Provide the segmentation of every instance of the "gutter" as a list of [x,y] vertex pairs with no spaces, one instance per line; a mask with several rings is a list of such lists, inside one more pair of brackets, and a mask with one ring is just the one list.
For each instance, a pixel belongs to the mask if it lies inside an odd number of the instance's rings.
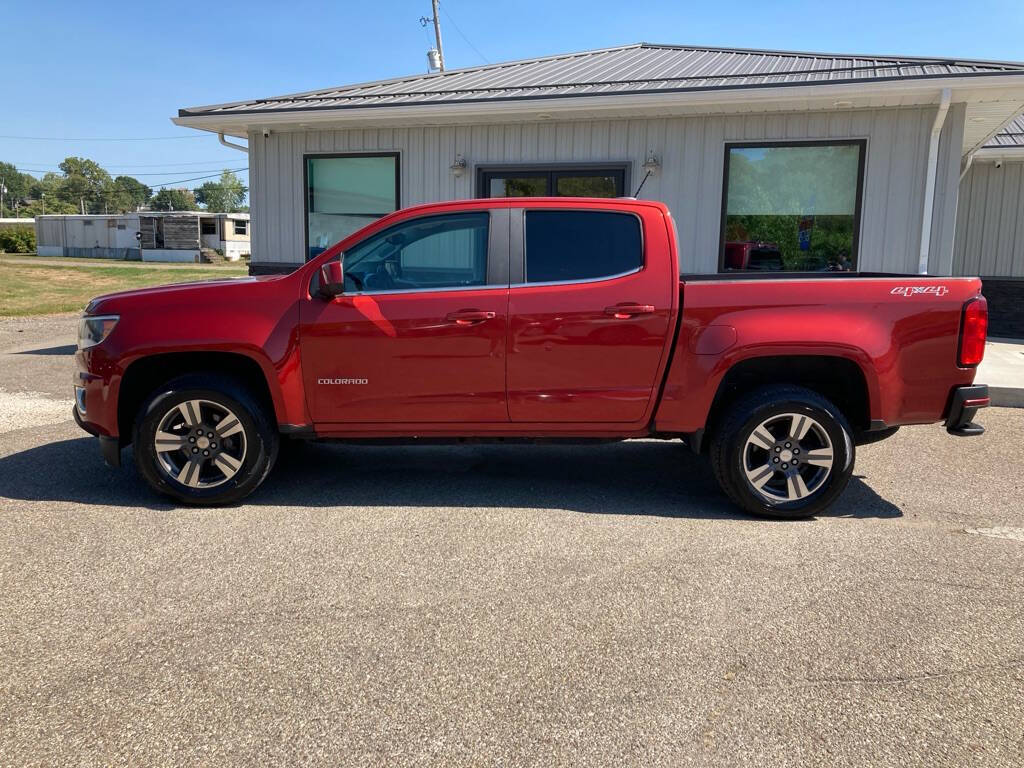
[[242,145],[230,142],[226,140],[224,131],[220,131],[218,134],[219,143],[227,147],[235,149],[244,152],[248,154],[249,150],[247,146]]
[[924,208],[922,216],[918,273],[923,275],[928,273],[928,264],[935,193],[935,183],[937,172],[938,155],[940,135],[948,112],[952,95],[949,87],[942,89],[937,113],[931,130],[928,153]]
[[1022,161],[1024,161],[1024,145],[998,145],[996,146],[984,147],[974,152],[973,155],[978,162]]
[[[838,99],[854,101],[852,109],[872,107],[870,96],[900,94],[913,99],[904,105],[933,104],[936,88],[964,89],[1015,88],[1024,95],[1024,72],[997,76],[985,75],[950,77],[933,80],[886,81],[875,83],[824,83],[783,86],[769,85],[740,88],[625,94],[598,93],[586,96],[557,96],[430,102],[414,104],[338,105],[328,108],[285,108],[204,112],[207,108],[182,109],[171,121],[176,125],[214,132],[222,131],[243,137],[252,126],[286,126],[314,130],[317,124],[328,123],[333,126],[362,124],[423,125],[463,124],[469,119],[505,121],[511,117],[534,121],[538,112],[548,112],[556,119],[572,119],[581,112],[588,118],[598,112],[630,118],[637,109],[670,109],[682,114],[694,107],[719,109],[722,115],[732,111],[722,107],[739,106],[744,111],[761,111],[755,107],[767,106],[780,112],[779,103],[818,101],[821,108],[834,109],[833,102]],[[966,93],[964,100],[974,100]]]

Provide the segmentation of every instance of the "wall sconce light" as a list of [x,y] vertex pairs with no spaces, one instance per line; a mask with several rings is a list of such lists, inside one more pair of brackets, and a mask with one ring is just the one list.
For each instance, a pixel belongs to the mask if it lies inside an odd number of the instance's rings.
[[660,158],[655,154],[653,150],[649,150],[642,167],[646,174],[654,176],[660,169],[661,165]]
[[457,154],[454,163],[450,166],[450,170],[453,176],[457,178],[461,177],[464,173],[467,167],[466,160],[462,154]]

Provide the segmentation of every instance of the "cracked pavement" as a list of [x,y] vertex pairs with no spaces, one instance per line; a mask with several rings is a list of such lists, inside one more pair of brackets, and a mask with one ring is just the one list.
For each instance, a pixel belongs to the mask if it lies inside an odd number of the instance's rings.
[[989,431],[982,438],[951,438],[938,426],[906,428],[889,440],[859,449],[856,477],[831,514],[806,522],[763,522],[738,513],[721,497],[704,462],[676,443],[650,441],[596,446],[361,447],[333,445],[294,445],[256,496],[229,510],[179,509],[151,495],[132,468],[107,469],[91,439],[69,420],[74,317],[0,319],[0,765],[259,765],[1014,766],[1024,764],[1024,544],[1013,532],[1024,528],[1024,410],[992,409],[980,416]]

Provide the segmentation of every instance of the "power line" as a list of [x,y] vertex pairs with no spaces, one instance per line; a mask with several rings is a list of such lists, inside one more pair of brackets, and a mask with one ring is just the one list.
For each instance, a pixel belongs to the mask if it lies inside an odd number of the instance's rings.
[[76,138],[66,137],[12,136],[14,135],[0,135],[0,139],[23,140],[52,141],[91,141],[104,142],[137,141],[176,140],[187,140],[209,138],[206,136],[200,135],[141,137],[80,137]]
[[[120,175],[130,175],[131,177],[146,176],[162,176],[173,175],[184,171],[178,170],[170,170],[172,171],[158,172],[149,172],[125,174],[117,174]],[[38,169],[20,167],[15,170],[24,173],[54,172],[50,170]],[[220,175],[218,173],[212,175]]]
[[447,10],[444,4],[440,4],[441,9],[460,36],[466,43],[485,63],[490,64],[489,60],[479,51],[462,31],[453,17]]
[[[114,188],[105,190],[91,190],[82,192],[75,196],[93,201],[98,198],[132,192],[133,190],[114,184]],[[177,184],[220,176],[220,173],[219,173],[160,183],[160,187],[165,187],[172,184]],[[214,188],[234,188],[236,185],[210,184]],[[248,168],[232,169],[231,173],[235,173],[248,170]],[[191,189],[188,191],[195,191]]]
[[[225,163],[225,159],[208,160],[191,162],[160,164],[104,164],[103,168],[181,168],[189,166],[206,165],[216,165]],[[60,162],[54,163],[27,161],[7,161],[17,165],[36,165],[59,170]]]

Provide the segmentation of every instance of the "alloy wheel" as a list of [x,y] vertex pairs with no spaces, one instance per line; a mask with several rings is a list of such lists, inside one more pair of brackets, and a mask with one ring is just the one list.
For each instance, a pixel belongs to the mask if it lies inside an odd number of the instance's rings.
[[822,487],[832,473],[834,457],[832,442],[823,426],[808,414],[784,413],[770,417],[758,424],[747,437],[741,458],[743,471],[750,486],[761,498],[771,504],[784,504],[804,499]]
[[209,400],[195,399],[183,402],[169,409],[160,421],[153,441],[158,465],[165,475],[181,484],[194,489],[204,489],[219,486],[235,477],[244,463],[247,447],[244,427],[233,411],[223,405]]

